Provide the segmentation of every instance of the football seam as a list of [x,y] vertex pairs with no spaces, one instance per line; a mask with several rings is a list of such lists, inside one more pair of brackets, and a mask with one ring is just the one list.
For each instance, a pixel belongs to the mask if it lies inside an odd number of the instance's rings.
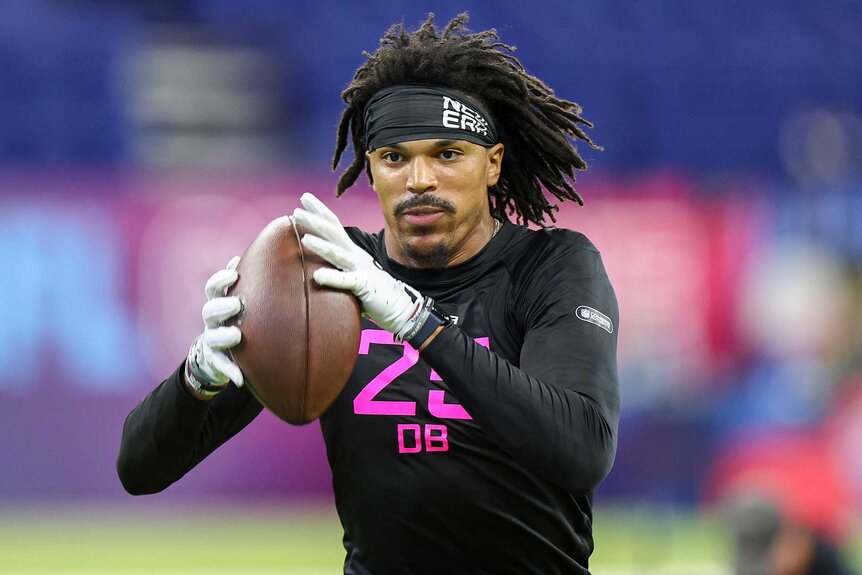
[[304,252],[296,225],[291,217],[292,226],[298,245],[302,266],[302,279],[304,295],[305,315],[305,320],[306,324],[305,328],[306,340],[305,344],[306,358],[306,366],[303,385],[301,390],[300,409],[301,407],[300,417],[304,422],[307,418],[307,407],[306,403],[309,378],[311,355],[311,340],[310,301],[310,297]]

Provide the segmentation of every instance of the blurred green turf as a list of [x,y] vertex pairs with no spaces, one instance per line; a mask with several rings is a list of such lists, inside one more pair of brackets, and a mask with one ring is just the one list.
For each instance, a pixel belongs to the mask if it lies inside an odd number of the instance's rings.
[[[234,505],[171,509],[153,506],[117,507],[32,507],[0,508],[0,573],[34,574],[39,573],[143,573],[159,575],[186,573],[227,573],[248,574],[289,573],[312,575],[339,574],[344,555],[339,523],[331,506]],[[683,513],[643,506],[600,508],[595,517],[596,551],[591,561],[591,570],[598,575],[605,573],[695,573],[706,575],[729,573],[729,542],[717,521],[704,514]],[[862,545],[856,545],[856,565],[862,568]]]
[[90,573],[123,572],[160,573],[257,573],[312,570],[337,573],[343,561],[339,523],[334,513],[325,509],[286,508],[282,505],[267,508],[256,506],[230,506],[203,511],[194,509],[117,512],[107,509],[69,508],[53,511],[46,508],[34,510],[0,511],[0,573],[56,573],[71,572]]

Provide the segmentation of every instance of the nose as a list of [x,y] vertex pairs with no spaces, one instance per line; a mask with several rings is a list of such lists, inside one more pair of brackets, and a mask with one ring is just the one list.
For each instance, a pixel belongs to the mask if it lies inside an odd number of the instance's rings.
[[437,186],[437,181],[431,163],[431,159],[420,156],[415,156],[410,161],[408,168],[408,178],[406,184],[408,191],[417,194],[421,194],[426,192],[435,190]]

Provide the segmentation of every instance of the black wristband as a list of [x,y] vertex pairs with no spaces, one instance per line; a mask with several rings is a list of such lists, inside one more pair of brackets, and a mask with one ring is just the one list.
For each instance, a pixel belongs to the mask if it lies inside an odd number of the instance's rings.
[[454,323],[452,319],[443,313],[437,308],[435,303],[431,298],[427,298],[430,303],[428,305],[428,315],[420,329],[409,340],[412,347],[418,350],[434,332],[440,326],[452,325]]

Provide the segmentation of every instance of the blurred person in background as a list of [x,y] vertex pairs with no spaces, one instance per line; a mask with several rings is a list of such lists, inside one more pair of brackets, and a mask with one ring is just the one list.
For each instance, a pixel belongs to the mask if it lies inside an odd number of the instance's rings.
[[836,545],[821,531],[793,518],[767,495],[748,494],[739,496],[729,501],[727,517],[734,547],[734,572],[738,575],[853,575]]
[[[361,355],[343,393],[320,419],[332,470],[336,505],[344,529],[345,573],[587,573],[593,546],[592,492],[610,469],[615,456],[620,405],[616,363],[618,304],[597,250],[583,234],[545,227],[558,208],[544,196],[543,187],[558,200],[582,201],[572,185],[575,171],[587,168],[573,141],[590,142],[578,104],[557,98],[543,82],[527,73],[493,31],[469,33],[463,13],[439,32],[431,15],[415,33],[393,25],[342,95],[347,105],[340,122],[335,157],[336,166],[351,137],[354,159],[337,184],[340,196],[365,170],[380,201],[386,228],[375,235],[342,226],[333,212],[311,194],[304,194],[294,220],[311,230],[302,243],[334,264],[315,273],[317,283],[354,292],[362,304],[365,331],[378,343]],[[237,279],[236,258],[206,284],[205,333],[194,341],[186,361],[133,410],[126,420],[118,462],[119,477],[130,494],[147,494],[165,489],[253,420],[263,408],[243,385],[243,374],[224,352],[240,342],[239,329],[222,324],[241,310],[240,300],[223,294]],[[507,212],[545,229],[535,231],[508,221]],[[383,377],[395,363],[410,361],[402,376]]]
[[852,397],[856,318],[853,289],[845,261],[837,253],[811,242],[783,240],[764,251],[742,292],[743,332],[754,360],[740,380],[739,394],[725,404],[720,416],[735,431],[716,455],[710,476],[712,496],[724,501],[727,525],[733,541],[735,572],[739,575],[842,575],[852,573],[840,549],[852,541],[854,498],[850,468],[858,450],[858,443],[844,454],[837,448],[843,431],[836,416],[841,410],[853,416]]

